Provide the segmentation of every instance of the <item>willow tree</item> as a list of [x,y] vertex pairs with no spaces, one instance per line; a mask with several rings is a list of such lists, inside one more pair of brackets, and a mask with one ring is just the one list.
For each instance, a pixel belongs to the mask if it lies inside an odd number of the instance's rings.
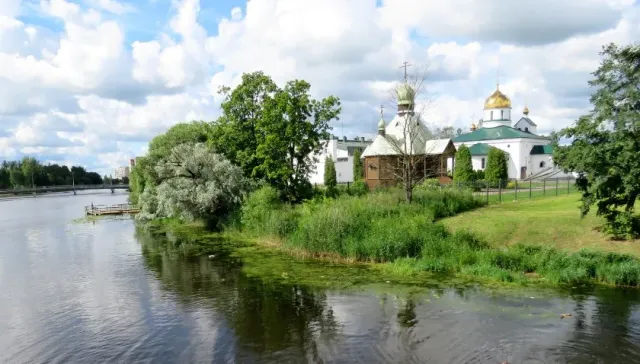
[[[593,74],[594,78],[588,83],[595,90],[590,99],[593,109],[587,114],[582,116],[571,126],[562,130],[555,135],[554,162],[567,171],[573,171],[579,174],[575,184],[582,195],[581,216],[588,214],[592,206],[597,206],[596,214],[606,218],[606,231],[621,239],[640,236],[640,225],[638,217],[635,213],[635,204],[640,194],[640,159],[637,154],[640,149],[640,45],[630,45],[622,47],[612,44],[603,47],[601,64]],[[558,142],[562,138],[573,140],[570,146],[560,146]]]

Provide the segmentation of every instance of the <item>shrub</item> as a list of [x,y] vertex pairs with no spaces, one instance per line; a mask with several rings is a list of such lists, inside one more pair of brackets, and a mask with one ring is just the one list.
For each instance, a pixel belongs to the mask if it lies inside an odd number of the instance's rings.
[[358,181],[364,178],[364,170],[363,163],[361,157],[361,152],[360,148],[356,148],[354,152],[353,157],[353,175],[354,181]]
[[333,197],[337,196],[337,178],[336,173],[335,164],[332,158],[327,157],[325,161],[324,176],[324,183],[326,190],[326,195],[329,197]]
[[508,178],[508,160],[506,154],[501,150],[492,146],[488,154],[486,167],[485,172],[485,179],[493,186],[497,186]]
[[435,178],[431,178],[425,180],[420,184],[417,186],[417,190],[422,190],[431,191],[440,190],[442,186],[441,185],[439,179]]
[[475,174],[473,170],[472,165],[471,154],[469,148],[465,145],[461,145],[457,151],[455,155],[455,162],[454,179],[455,183],[467,183],[475,181]]

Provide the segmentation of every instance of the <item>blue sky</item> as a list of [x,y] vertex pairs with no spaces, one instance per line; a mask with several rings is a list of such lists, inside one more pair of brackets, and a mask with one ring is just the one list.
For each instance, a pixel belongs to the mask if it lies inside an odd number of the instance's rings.
[[494,89],[499,66],[501,90],[512,99],[515,119],[526,104],[541,132],[547,133],[568,125],[589,109],[587,80],[598,65],[601,46],[611,41],[625,45],[640,38],[640,13],[637,0],[568,0],[560,2],[548,0],[509,2],[501,0],[453,0],[447,3],[433,0],[240,0],[207,1],[187,0],[124,1],[114,0],[2,0],[0,10],[0,159],[16,159],[29,154],[45,161],[80,164],[106,175],[133,156],[144,154],[148,140],[177,122],[195,119],[212,120],[219,116],[219,99],[215,91],[220,85],[236,85],[242,72],[263,70],[281,84],[296,77],[310,81],[315,98],[333,94],[344,100],[341,121],[334,124],[334,134],[371,135],[375,132],[380,104],[386,104],[386,118],[390,120],[394,105],[388,101],[388,92],[402,77],[401,63],[406,60],[414,65],[409,71],[428,69],[427,87],[432,104],[423,117],[430,127],[453,126],[468,129],[472,119],[481,118],[483,101]]

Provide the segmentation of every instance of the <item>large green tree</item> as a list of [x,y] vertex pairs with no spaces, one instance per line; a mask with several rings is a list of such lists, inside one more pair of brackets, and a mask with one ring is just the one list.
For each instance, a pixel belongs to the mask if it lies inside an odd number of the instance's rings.
[[210,143],[216,150],[223,154],[233,163],[241,167],[246,177],[260,178],[264,177],[263,170],[256,168],[262,164],[256,153],[258,146],[263,143],[266,137],[262,125],[274,118],[278,119],[277,113],[266,107],[274,105],[273,98],[278,88],[272,79],[262,72],[243,73],[241,83],[233,89],[226,86],[220,88],[219,93],[225,97],[221,105],[222,115],[213,125]]
[[34,186],[34,181],[35,175],[38,171],[39,167],[39,164],[35,158],[26,156],[22,159],[21,166],[22,172],[26,181],[32,187]]
[[222,107],[223,115],[213,126],[210,141],[216,151],[223,154],[232,162],[242,168],[246,176],[258,180],[264,180],[277,189],[285,200],[296,202],[311,196],[311,187],[309,176],[314,163],[314,155],[322,149],[322,140],[328,137],[329,121],[337,119],[341,109],[339,100],[332,96],[319,100],[312,99],[310,95],[310,84],[301,80],[289,81],[284,88],[278,88],[271,78],[260,72],[243,75],[242,83],[232,90],[225,88],[221,90],[225,97]]
[[462,184],[469,183],[473,181],[475,176],[472,165],[472,161],[470,149],[465,145],[461,145],[458,149],[455,155],[455,162],[454,175],[453,177],[456,184]]
[[[587,114],[581,117],[571,126],[562,130],[555,135],[554,162],[566,170],[579,173],[576,185],[582,195],[581,213],[584,217],[595,204],[597,208],[597,215],[605,217],[607,231],[618,237],[637,237],[640,233],[640,226],[635,210],[635,204],[640,194],[640,159],[637,154],[640,149],[640,45],[630,45],[622,47],[612,44],[603,47],[601,64],[593,74],[594,78],[588,83],[595,90],[590,99],[593,109]],[[560,139],[568,139],[572,141],[569,146],[559,146]]]
[[485,171],[485,180],[497,187],[500,183],[504,188],[505,182],[508,178],[508,159],[506,153],[498,148],[492,147],[488,153],[486,166]]

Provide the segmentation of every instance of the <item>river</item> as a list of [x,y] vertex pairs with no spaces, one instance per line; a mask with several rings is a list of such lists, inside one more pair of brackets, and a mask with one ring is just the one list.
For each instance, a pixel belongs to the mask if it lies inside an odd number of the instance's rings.
[[[221,254],[215,257],[179,254],[180,249],[162,249],[170,238],[141,230],[131,219],[104,219],[79,223],[85,205],[125,203],[126,193],[107,191],[74,195],[62,194],[6,200],[0,202],[0,362],[13,363],[323,363],[503,363],[636,363],[640,361],[640,290],[584,289],[551,290],[533,289],[494,290],[475,286],[398,286],[384,282],[352,288],[320,288],[283,280],[265,279],[249,272],[242,260]],[[572,316],[559,318],[565,312]]]

